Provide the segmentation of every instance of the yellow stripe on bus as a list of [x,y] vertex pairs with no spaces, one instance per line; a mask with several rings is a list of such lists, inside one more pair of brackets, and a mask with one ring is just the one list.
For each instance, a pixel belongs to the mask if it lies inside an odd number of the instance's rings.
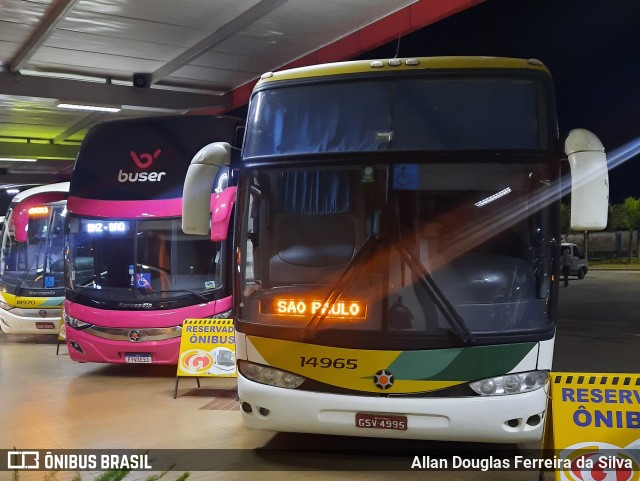
[[43,307],[49,307],[53,308],[60,307],[62,303],[58,306],[50,304],[52,297],[59,297],[61,296],[43,297],[30,297],[16,296],[12,294],[2,292],[1,295],[4,299],[6,303],[12,307],[29,308],[35,308],[42,307],[45,303],[49,305]]
[[[302,67],[275,72],[269,72],[263,75],[257,84],[257,87],[270,82],[287,80],[306,79],[318,77],[376,72],[386,72],[402,70],[473,69],[485,69],[489,68],[502,69],[524,69],[537,70],[549,73],[549,69],[540,62],[533,60],[493,57],[470,57],[461,56],[457,57],[418,57],[414,58],[367,60],[329,63]],[[379,66],[371,66],[376,64],[372,62],[380,62]],[[392,66],[390,60],[394,61]]]
[[[401,355],[403,351],[368,350],[341,348],[282,340],[247,336],[248,350],[248,360],[269,365],[284,370],[333,386],[359,391],[379,393],[384,391],[375,385],[374,376],[380,371],[387,368]],[[388,393],[409,393],[431,391],[459,384],[462,381],[436,380],[407,380],[395,379],[392,385],[383,392]]]

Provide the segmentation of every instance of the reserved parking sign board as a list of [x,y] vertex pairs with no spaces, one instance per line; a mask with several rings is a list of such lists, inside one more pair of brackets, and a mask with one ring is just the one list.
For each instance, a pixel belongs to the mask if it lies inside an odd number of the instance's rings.
[[188,319],[183,322],[177,376],[214,377],[236,377],[235,346],[235,331],[232,319]]
[[553,373],[551,377],[551,415],[547,420],[547,432],[545,438],[545,448],[553,449],[560,458],[571,460],[571,469],[561,469],[556,472],[556,479],[564,481],[588,481],[592,480],[609,481],[640,481],[640,374],[568,373]]

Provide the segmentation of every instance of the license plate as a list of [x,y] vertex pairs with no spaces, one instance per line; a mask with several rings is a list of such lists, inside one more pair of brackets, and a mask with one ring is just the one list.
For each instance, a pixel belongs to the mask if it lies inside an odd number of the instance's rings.
[[143,353],[125,353],[125,363],[152,363],[152,358],[151,354]]
[[385,429],[405,431],[407,430],[407,417],[405,416],[388,415],[364,413],[356,413],[355,422],[356,427],[374,429]]
[[39,329],[55,329],[55,326],[53,322],[36,322],[36,328]]

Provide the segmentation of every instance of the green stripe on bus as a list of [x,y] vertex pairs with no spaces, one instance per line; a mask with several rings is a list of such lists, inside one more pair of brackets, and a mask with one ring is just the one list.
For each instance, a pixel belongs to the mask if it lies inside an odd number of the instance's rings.
[[504,374],[513,370],[531,350],[535,348],[536,342],[527,343],[484,346],[475,346],[462,348],[415,351],[403,351],[388,368],[394,375],[396,379],[413,380],[452,380],[467,381]]

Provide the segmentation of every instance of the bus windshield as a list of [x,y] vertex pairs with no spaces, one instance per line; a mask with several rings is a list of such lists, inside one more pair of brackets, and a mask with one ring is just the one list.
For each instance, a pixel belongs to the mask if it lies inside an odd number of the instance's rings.
[[13,209],[9,210],[7,222],[3,231],[2,246],[0,257],[0,277],[4,285],[16,292],[20,289],[62,289],[64,285],[64,268],[63,257],[64,235],[64,225],[66,213],[66,202],[33,207],[29,214],[26,239],[23,243],[16,240],[14,226],[12,219]]
[[241,198],[245,199],[240,252],[243,293],[238,300],[240,322],[305,330],[315,335],[324,331],[357,332],[357,348],[366,345],[367,333],[423,339],[422,348],[431,347],[427,339],[448,338],[456,345],[467,344],[477,335],[514,336],[548,329],[553,322],[549,315],[550,275],[554,255],[549,201],[539,201],[556,175],[545,161],[523,163],[514,158],[498,163],[466,156],[466,160],[397,162],[380,160],[362,161],[302,168],[248,168],[241,180]]
[[553,147],[551,140],[555,126],[548,124],[550,107],[543,80],[530,73],[528,78],[502,74],[490,76],[466,72],[463,76],[413,73],[388,77],[317,82],[312,89],[306,84],[257,91],[252,98],[247,124],[247,132],[243,158],[334,152],[502,150],[549,150]]
[[108,303],[121,301],[140,300],[152,302],[187,297],[191,305],[210,299],[224,285],[221,244],[211,242],[208,236],[187,236],[181,232],[180,218],[143,220],[90,218],[70,214],[67,226],[68,234],[67,277],[66,286],[72,294],[81,294],[77,301],[88,298]]

